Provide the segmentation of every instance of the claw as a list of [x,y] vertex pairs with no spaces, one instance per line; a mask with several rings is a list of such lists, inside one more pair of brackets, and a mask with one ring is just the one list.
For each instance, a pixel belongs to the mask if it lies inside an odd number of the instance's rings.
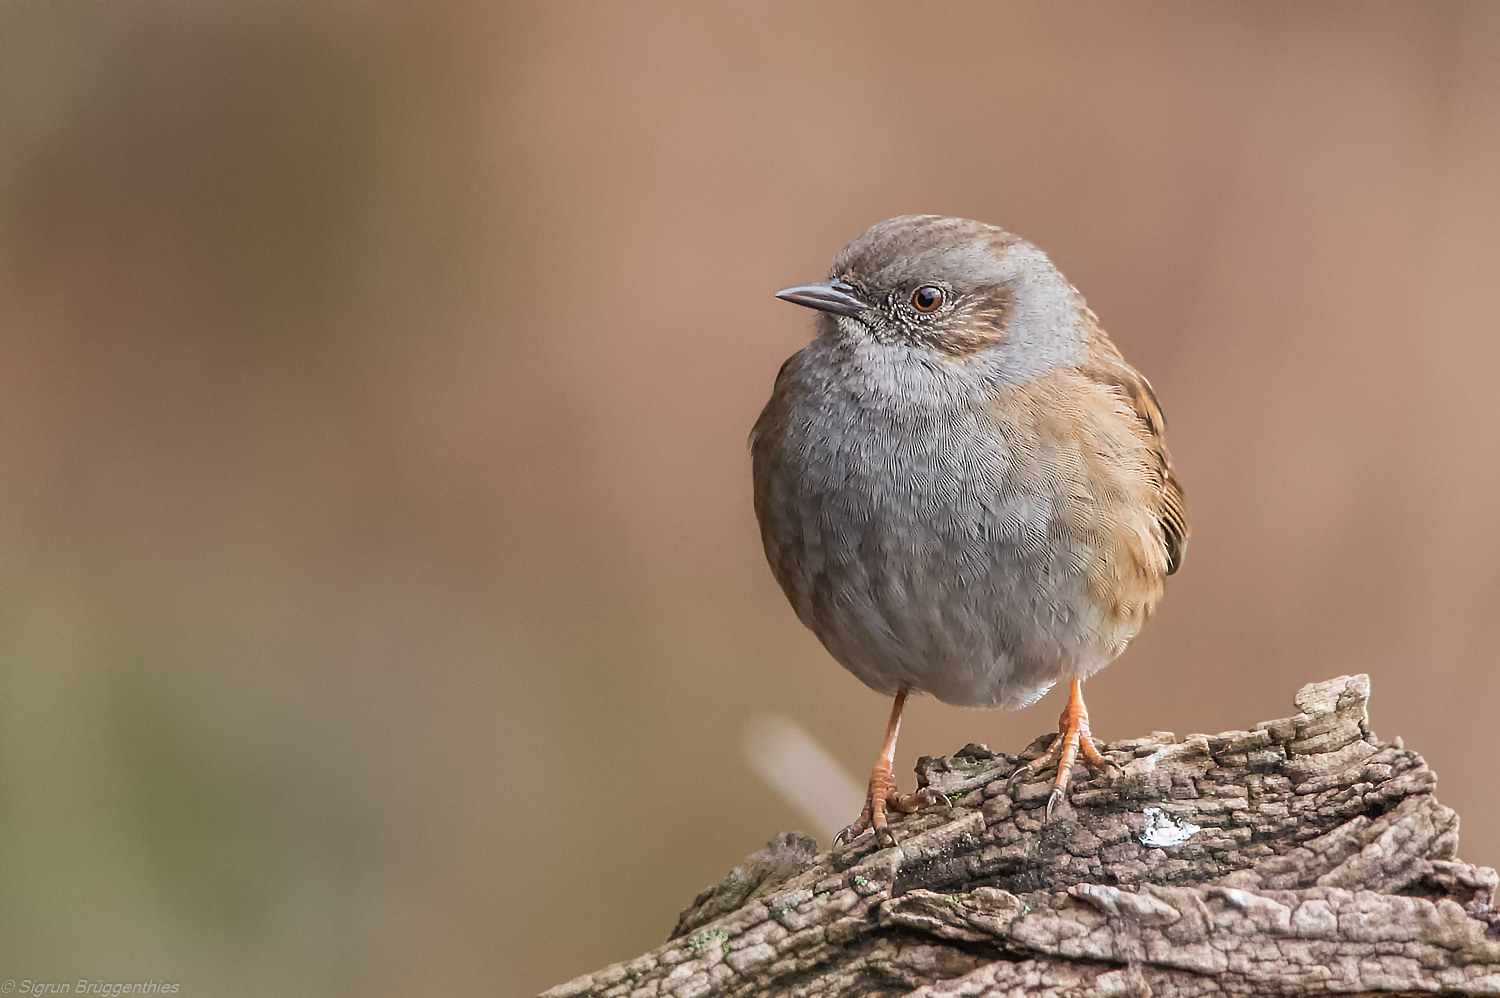
[[[887,825],[886,814],[893,812],[904,814],[914,813],[924,807],[935,805],[940,798],[947,807],[953,807],[947,795],[924,787],[909,795],[901,795],[893,789],[890,773],[878,769],[872,777],[871,795],[859,820],[843,829],[834,837],[832,845],[836,847],[854,842],[868,831],[874,830],[876,843],[882,848],[894,845],[896,841],[894,833]],[[878,799],[882,802],[878,808],[873,801]]]
[[1020,782],[1026,778],[1034,775],[1034,770],[1030,763],[1024,763],[1015,770],[1007,779],[1006,788],[1007,795],[1014,799],[1015,789]]
[[1087,713],[1081,695],[1081,682],[1075,678],[1071,685],[1070,696],[1059,721],[1059,735],[1051,744],[1044,755],[1032,763],[1024,763],[1013,772],[1007,782],[1007,791],[1014,800],[1014,789],[1022,778],[1031,776],[1037,771],[1056,767],[1053,788],[1048,797],[1044,813],[1044,821],[1050,822],[1056,805],[1066,798],[1072,775],[1072,765],[1081,754],[1083,764],[1091,769],[1102,770],[1112,768],[1123,775],[1123,770],[1118,764],[1102,755],[1094,744],[1089,730]]
[[1065,795],[1065,786],[1061,785],[1055,785],[1048,798],[1044,813],[1044,823],[1050,823],[1054,807],[1062,800]]

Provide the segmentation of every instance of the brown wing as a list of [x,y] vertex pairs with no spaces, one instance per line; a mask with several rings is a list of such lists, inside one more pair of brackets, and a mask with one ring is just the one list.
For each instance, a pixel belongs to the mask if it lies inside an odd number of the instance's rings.
[[1086,373],[1098,382],[1116,388],[1133,410],[1139,422],[1138,432],[1150,447],[1156,462],[1156,491],[1159,501],[1157,512],[1167,550],[1169,576],[1180,566],[1190,532],[1182,486],[1175,475],[1165,441],[1165,419],[1155,394],[1146,378],[1127,364],[1100,330],[1097,343],[1104,348],[1093,351],[1096,362]]

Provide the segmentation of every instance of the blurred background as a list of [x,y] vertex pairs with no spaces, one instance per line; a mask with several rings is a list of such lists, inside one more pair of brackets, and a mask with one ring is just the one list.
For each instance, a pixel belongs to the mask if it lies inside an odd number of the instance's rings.
[[[861,783],[877,750],[889,704],[840,670],[796,621],[765,566],[751,510],[747,434],[782,360],[810,337],[813,315],[772,299],[777,288],[823,278],[832,255],[873,221],[908,211],[963,215],[1002,224],[1047,249],[1159,392],[1195,535],[1157,619],[1088,692],[1097,734],[1218,732],[1289,714],[1299,685],[1354,671],[1373,674],[1372,728],[1424,752],[1463,819],[1463,858],[1500,862],[1500,815],[1490,729],[1500,691],[1500,460],[1500,8],[1492,4],[432,4],[15,0],[0,9],[0,978],[181,981],[181,995],[530,993],[659,944],[690,899],[780,829],[816,830],[759,775],[746,748],[770,731],[802,732]],[[974,740],[1014,752],[1054,724],[1057,693],[1025,713],[968,712],[921,699],[910,708],[897,768]]]

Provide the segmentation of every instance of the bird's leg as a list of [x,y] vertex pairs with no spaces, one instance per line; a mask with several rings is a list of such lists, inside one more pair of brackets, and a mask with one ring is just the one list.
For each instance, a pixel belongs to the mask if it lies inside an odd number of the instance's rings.
[[1069,698],[1059,719],[1059,734],[1042,757],[1017,769],[1008,780],[1008,787],[1013,788],[1017,783],[1035,773],[1056,766],[1057,771],[1046,808],[1045,819],[1050,820],[1053,809],[1065,796],[1072,777],[1072,767],[1081,752],[1086,767],[1096,770],[1119,767],[1100,753],[1092,741],[1087,712],[1081,693],[1081,680],[1074,678],[1071,683]]
[[894,845],[894,837],[887,825],[887,812],[912,813],[920,807],[934,802],[935,796],[924,787],[911,795],[898,794],[893,773],[894,754],[907,691],[904,687],[896,693],[882,749],[871,775],[866,803],[859,819],[836,836],[835,844],[845,841],[851,841],[872,827],[881,846]]

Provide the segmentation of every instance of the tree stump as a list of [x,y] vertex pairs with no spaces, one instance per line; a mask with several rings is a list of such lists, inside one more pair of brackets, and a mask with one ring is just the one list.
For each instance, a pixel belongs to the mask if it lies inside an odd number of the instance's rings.
[[826,852],[802,834],[783,834],[692,901],[664,946],[552,989],[543,998],[702,998],[706,996],[876,996],[1149,995],[1500,994],[1500,914],[1492,908],[1497,872],[1456,861],[1458,817],[1433,797],[1436,779],[1420,756],[1397,741],[1381,742],[1366,728],[1369,680],[1362,674],[1307,686],[1296,695],[1297,715],[1214,736],[1157,734],[1103,746],[1122,773],[1082,778],[1048,823],[1042,820],[1049,784],[1039,780],[1007,792],[1006,779],[1022,760],[1040,755],[1052,736],[1036,740],[1018,759],[971,744],[950,757],[920,759],[917,777],[951,801],[893,823],[898,845],[877,850],[872,834]]

